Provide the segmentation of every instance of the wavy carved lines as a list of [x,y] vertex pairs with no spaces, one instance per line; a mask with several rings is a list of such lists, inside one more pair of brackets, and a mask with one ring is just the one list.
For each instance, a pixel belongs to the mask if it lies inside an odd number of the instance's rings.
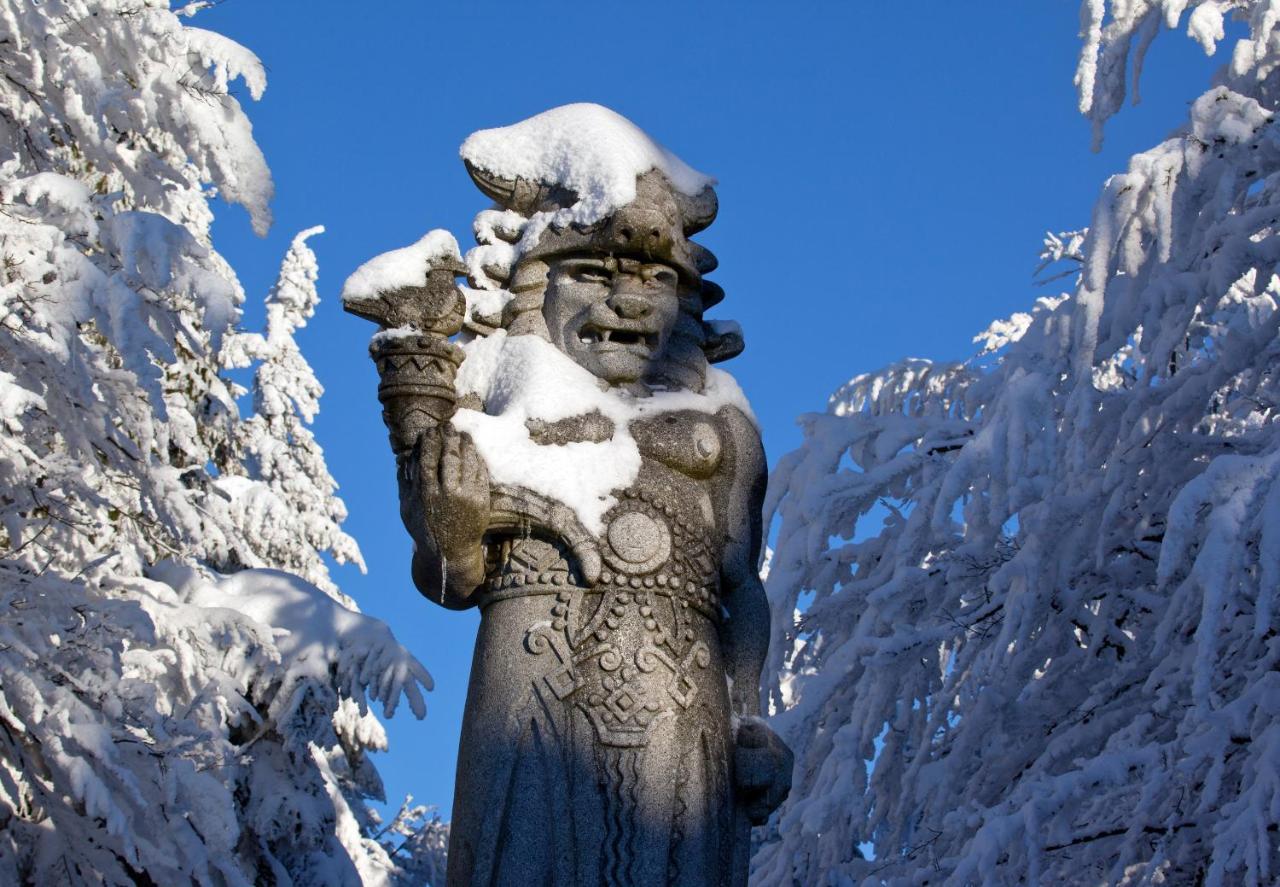
[[644,837],[642,833],[643,777],[641,762],[644,749],[609,749],[603,750],[599,760],[602,787],[605,793],[605,833],[603,845],[602,883],[608,887],[631,887],[641,881],[643,867],[641,863],[647,848],[642,846]]

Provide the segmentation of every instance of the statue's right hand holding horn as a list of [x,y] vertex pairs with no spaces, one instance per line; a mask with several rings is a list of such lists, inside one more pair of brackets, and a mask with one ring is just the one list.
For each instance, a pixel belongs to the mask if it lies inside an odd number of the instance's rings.
[[[353,275],[343,293],[344,309],[381,326],[369,347],[380,377],[379,396],[397,465],[402,518],[414,541],[413,578],[420,591],[431,600],[449,607],[465,607],[484,577],[482,540],[490,517],[489,476],[483,460],[469,437],[449,424],[456,409],[455,377],[464,353],[450,338],[462,329],[466,302],[455,280],[465,272],[451,235],[434,231],[416,245],[375,259]],[[417,267],[417,261],[425,262],[420,283],[404,285],[400,274],[407,262]],[[383,286],[387,278],[401,285]]]
[[486,465],[469,436],[445,422],[422,430],[412,451],[399,459],[401,516],[415,543],[413,578],[423,594],[448,607],[469,606],[471,594],[484,580],[483,536],[490,522],[490,482]]

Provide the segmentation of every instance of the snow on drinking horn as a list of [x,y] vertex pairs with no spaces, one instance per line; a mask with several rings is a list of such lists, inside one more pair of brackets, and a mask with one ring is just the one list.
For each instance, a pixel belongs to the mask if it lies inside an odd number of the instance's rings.
[[429,232],[414,244],[382,254],[361,265],[345,282],[341,296],[343,304],[353,304],[376,299],[384,292],[409,287],[426,285],[429,270],[445,259],[458,259],[458,245],[453,235],[443,230],[437,229]]
[[[497,204],[475,218],[476,245],[460,262],[442,232],[370,262],[351,276],[344,295],[346,309],[381,325],[369,348],[380,373],[379,394],[399,468],[402,517],[415,542],[414,583],[431,600],[453,608],[480,606],[482,618],[464,723],[449,852],[450,884],[494,883],[493,872],[546,871],[548,883],[624,883],[685,883],[675,872],[697,858],[699,883],[745,884],[750,824],[763,822],[789,790],[791,752],[757,716],[768,608],[757,572],[765,465],[757,427],[733,377],[710,366],[742,351],[738,325],[703,318],[724,292],[704,277],[717,266],[712,254],[688,238],[712,223],[718,209],[712,179],[696,172],[616,113],[594,105],[571,105],[468,138],[461,153],[475,185]],[[577,820],[574,830],[548,842],[546,829]]]

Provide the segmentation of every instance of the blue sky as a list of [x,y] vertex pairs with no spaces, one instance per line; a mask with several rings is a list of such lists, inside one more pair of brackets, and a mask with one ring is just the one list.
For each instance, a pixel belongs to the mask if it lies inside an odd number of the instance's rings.
[[298,340],[327,390],[315,429],[351,514],[346,527],[361,544],[370,572],[338,567],[334,577],[365,611],[387,621],[436,677],[424,723],[403,711],[387,725],[393,749],[378,760],[392,805],[407,793],[449,811],[457,740],[478,613],[447,612],[419,598],[409,579],[409,540],[399,523],[393,464],[376,398],[376,377],[365,350],[372,326],[342,313],[336,297],[346,276],[366,259],[445,226],[467,247],[472,216],[487,204],[468,180],[456,150],[466,135],[569,102],[596,101],[623,113],[696,168],[719,178],[720,219],[698,239],[717,254],[726,300],[711,314],[743,323],[748,350],[728,365],[754,404],[771,462],[801,442],[795,416],[824,408],[829,393],[848,378],[906,356],[953,359],[970,354],[973,334],[1046,293],[1031,278],[1043,232],[1083,227],[1104,178],[1180,124],[1217,64],[1180,34],[1161,36],[1148,59],[1140,104],[1112,121],[1103,152],[1091,154],[1089,125],[1075,110],[1078,5],[1066,0],[902,3],[604,2],[351,3],[229,0],[197,16],[193,24],[225,33],[259,54],[268,69],[268,90],[256,105],[239,89],[276,180],[275,224],[267,238],[255,238],[241,209],[218,206],[213,238],[248,291],[247,324],[261,322],[261,301],[295,232],[320,223],[328,232],[310,241],[320,259],[321,309]]

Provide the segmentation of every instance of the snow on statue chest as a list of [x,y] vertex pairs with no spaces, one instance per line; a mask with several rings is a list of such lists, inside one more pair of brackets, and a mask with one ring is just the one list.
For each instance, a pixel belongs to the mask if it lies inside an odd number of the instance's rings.
[[603,518],[616,501],[616,494],[636,483],[644,461],[653,461],[689,478],[706,479],[715,471],[723,446],[715,415],[729,405],[749,415],[747,402],[731,375],[708,367],[702,391],[654,389],[639,397],[607,387],[545,339],[532,335],[510,336],[500,331],[462,346],[466,357],[456,380],[459,400],[483,405],[482,409],[459,409],[451,424],[471,437],[495,484],[522,487],[569,507],[585,531],[598,536],[604,532]]
[[[614,505],[602,516],[603,532],[592,538],[602,565],[595,581],[588,581],[572,549],[561,540],[558,528],[528,521],[515,530],[491,537],[486,546],[487,580],[479,605],[485,610],[506,601],[536,595],[540,600],[518,605],[528,626],[521,647],[500,658],[505,663],[525,655],[536,659],[527,664],[533,681],[557,700],[575,706],[588,717],[600,743],[617,748],[645,745],[664,720],[687,712],[699,694],[724,694],[724,684],[705,674],[713,652],[719,659],[718,623],[721,617],[717,569],[722,547],[715,524],[713,501],[723,445],[715,418],[690,410],[633,422],[629,429],[641,456],[636,482],[613,495]],[[542,446],[560,446],[602,433],[598,413],[537,429]],[[523,497],[520,490],[503,492],[515,503]],[[532,510],[528,502],[519,507],[527,516]]]
[[479,607],[482,613],[464,714],[449,851],[448,885],[744,885],[751,824],[763,822],[788,791],[791,754],[757,715],[769,611],[757,573],[765,461],[751,411],[732,377],[709,364],[735,357],[743,345],[736,326],[703,319],[724,293],[705,277],[716,259],[688,237],[710,224],[717,206],[712,185],[622,119],[598,106],[568,106],[506,129],[478,133],[462,149],[473,181],[500,207],[480,212],[475,225],[478,246],[461,258],[453,237],[442,231],[363,265],[343,288],[346,308],[383,326],[370,347],[380,374],[379,394],[397,461],[402,519],[414,539],[413,582],[428,599],[451,608]]

